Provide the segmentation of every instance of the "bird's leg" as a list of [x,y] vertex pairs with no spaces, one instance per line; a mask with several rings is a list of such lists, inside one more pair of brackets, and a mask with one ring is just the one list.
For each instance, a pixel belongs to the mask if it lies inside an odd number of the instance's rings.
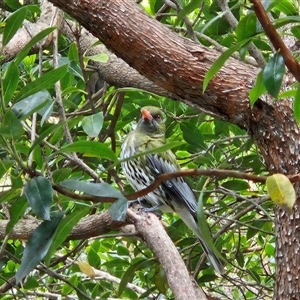
[[160,219],[161,219],[161,214],[156,210],[161,206],[159,205],[152,206],[145,198],[139,198],[139,199],[132,201],[130,201],[129,206],[130,207],[134,206],[138,204],[142,206],[142,210],[147,213],[148,212],[150,212],[154,214]]

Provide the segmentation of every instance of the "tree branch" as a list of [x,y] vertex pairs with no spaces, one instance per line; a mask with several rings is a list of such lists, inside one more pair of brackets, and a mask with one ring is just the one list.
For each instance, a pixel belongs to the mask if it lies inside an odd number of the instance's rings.
[[148,214],[138,215],[131,210],[129,210],[127,215],[130,221],[134,223],[137,230],[142,237],[144,241],[156,256],[161,264],[166,274],[170,289],[171,289],[174,294],[175,299],[182,300],[201,299],[205,300],[206,296],[202,292],[201,294],[201,298],[195,296],[201,292],[198,287],[195,293],[194,287],[186,267],[175,246],[163,228],[161,223],[155,215],[150,213]]
[[257,17],[265,31],[276,51],[279,51],[282,55],[286,65],[289,70],[300,83],[300,66],[293,56],[290,51],[282,40],[275,28],[272,24],[260,0],[249,0],[253,5],[253,9]]
[[217,51],[202,46],[179,36],[154,19],[145,14],[132,0],[102,0],[98,1],[92,0],[80,0],[75,2],[71,0],[64,1],[60,0],[51,0],[51,2],[70,14],[118,56],[147,78],[179,99],[187,101],[196,108],[200,109],[223,120],[229,121],[245,128],[251,117],[251,111],[248,98],[248,92],[254,82],[258,69],[230,58],[222,69],[211,81],[206,91],[202,93],[203,80],[207,71],[220,55]]

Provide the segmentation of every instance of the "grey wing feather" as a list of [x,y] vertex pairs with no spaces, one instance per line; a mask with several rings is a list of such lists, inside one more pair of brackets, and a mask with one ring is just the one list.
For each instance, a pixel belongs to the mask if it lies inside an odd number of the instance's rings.
[[[168,180],[162,183],[161,187],[168,197],[169,197],[180,207],[184,206],[190,211],[196,219],[197,207],[197,201],[193,192],[187,182],[181,177]],[[174,172],[179,170],[177,166],[173,164],[169,161],[163,158],[158,154],[148,154],[146,157],[148,165],[151,171],[155,177],[165,173]]]

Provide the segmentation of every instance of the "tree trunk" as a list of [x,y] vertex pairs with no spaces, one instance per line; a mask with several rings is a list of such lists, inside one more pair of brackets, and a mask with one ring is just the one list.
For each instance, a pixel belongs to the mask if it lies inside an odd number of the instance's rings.
[[[61,8],[77,20],[118,56],[141,74],[179,99],[220,119],[228,121],[246,129],[260,149],[270,173],[294,174],[299,172],[299,142],[300,135],[298,126],[293,117],[291,105],[288,100],[278,102],[268,101],[267,97],[256,102],[252,110],[249,104],[248,93],[256,78],[258,70],[235,59],[229,59],[225,65],[210,83],[204,93],[202,88],[204,76],[209,68],[219,55],[216,51],[209,49],[183,38],[172,32],[155,20],[144,14],[133,1],[129,0],[76,0],[49,0],[54,4]],[[275,212],[276,244],[277,251],[276,256],[276,284],[274,299],[300,299],[300,254],[299,195],[292,216],[277,208]],[[299,194],[299,185],[295,184],[296,190]]]

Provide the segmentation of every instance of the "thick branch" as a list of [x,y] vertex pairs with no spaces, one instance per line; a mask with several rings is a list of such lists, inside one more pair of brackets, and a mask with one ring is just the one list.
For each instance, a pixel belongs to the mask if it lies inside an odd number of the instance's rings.
[[[85,239],[98,236],[109,232],[115,230],[119,230],[123,226],[124,226],[130,223],[128,221],[124,222],[116,221],[112,220],[110,214],[106,210],[106,212],[88,216],[84,218],[74,227],[69,236],[67,240]],[[15,239],[27,240],[32,233],[37,227],[41,221],[34,218],[29,218],[20,220],[14,227],[14,228],[10,233],[10,239],[17,240]],[[6,227],[9,221],[5,220],[0,220],[0,239],[3,239],[6,235]]]
[[178,98],[185,99],[195,106],[224,120],[246,127],[251,112],[249,107],[248,94],[249,89],[252,85],[258,71],[256,68],[242,63],[233,59],[229,59],[226,64],[210,83],[205,93],[201,93],[204,76],[212,64],[219,56],[218,52],[199,45],[181,37],[144,13],[133,1],[127,0],[100,1],[88,0],[72,1],[52,0],[50,1],[70,14],[117,55],[144,76]]
[[[196,296],[200,292],[199,288],[196,295],[193,285],[185,265],[172,241],[163,228],[161,223],[155,215],[151,214],[138,215],[129,209],[128,213],[128,217],[135,225],[137,230],[140,234],[147,245],[157,257],[165,272],[167,277],[170,289],[173,291],[175,299],[185,300],[198,299],[200,298]],[[201,299],[205,300],[207,298],[202,292]]]

